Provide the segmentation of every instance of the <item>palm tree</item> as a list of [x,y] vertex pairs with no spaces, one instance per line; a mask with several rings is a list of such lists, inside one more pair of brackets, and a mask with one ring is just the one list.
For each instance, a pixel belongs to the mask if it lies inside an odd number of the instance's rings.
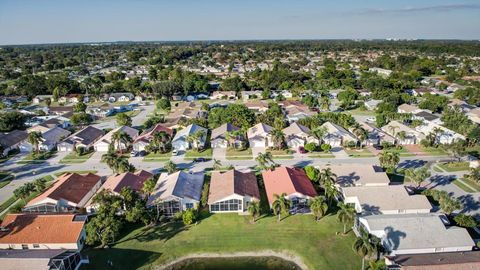
[[413,169],[414,168],[408,169],[405,171],[405,177],[409,178],[412,183],[416,184],[416,189],[418,189],[424,180],[425,180],[431,176],[431,173],[424,167],[421,168]]
[[387,269],[385,264],[385,260],[381,260],[375,261],[376,260],[371,260],[370,262],[369,260],[369,265],[368,269],[371,270],[385,270]]
[[222,168],[222,164],[220,160],[214,159],[213,160],[213,169],[216,170],[220,170]]
[[117,161],[115,165],[115,171],[120,172],[118,173],[133,172],[135,169],[135,167],[128,162],[128,158],[124,157],[125,156],[121,156],[117,158]]
[[200,149],[200,143],[202,139],[206,134],[205,135],[205,131],[201,130],[200,130],[195,133],[194,134],[194,146],[197,151],[201,150]]
[[335,182],[329,179],[330,180],[326,180],[324,183],[325,194],[328,200],[328,204],[331,205],[334,198],[336,198],[341,194],[335,185]]
[[162,153],[166,153],[171,139],[169,134],[164,131],[154,132],[152,139],[150,143],[151,147],[155,153],[159,150]]
[[268,133],[272,136],[271,137],[276,149],[280,150],[284,148],[285,142],[285,135],[283,131],[279,129],[273,129]]
[[382,151],[379,155],[379,159],[380,163],[383,168],[387,169],[387,172],[392,173],[395,171],[395,168],[397,164],[398,164],[400,160],[399,153],[397,152],[386,151]]
[[347,224],[353,223],[355,218],[355,211],[353,207],[351,205],[342,203],[343,202],[339,202],[338,205],[338,206],[340,209],[337,214],[337,219],[344,225],[343,234],[346,234],[346,228]]
[[39,145],[43,138],[42,134],[39,132],[34,131],[30,133],[29,132],[27,139],[28,143],[32,144],[34,147],[37,154],[39,153]]
[[369,233],[364,230],[361,230],[359,235],[353,245],[353,250],[362,257],[362,270],[365,268],[365,258],[367,255],[371,255],[376,251],[376,247],[372,242]]
[[464,177],[476,183],[480,183],[480,167],[476,167],[478,168],[471,168],[469,174],[464,175]]
[[43,178],[39,178],[41,179],[38,179],[33,182],[34,188],[34,190],[38,192],[42,192],[46,187],[46,180]]
[[123,150],[122,145],[124,145],[127,149],[128,147],[128,145],[132,142],[132,138],[126,132],[119,130],[112,134],[112,143],[115,144],[116,144],[116,149],[122,153],[123,153]]
[[153,178],[149,178],[149,179],[145,181],[143,185],[142,190],[145,193],[146,197],[147,199],[154,190],[156,185],[156,184],[155,180]]
[[321,144],[327,132],[326,128],[324,127],[318,127],[316,128],[315,128],[310,131],[310,135],[316,139],[318,140],[319,144]]
[[331,102],[328,96],[323,96],[320,100],[320,108],[325,111],[328,111],[330,107]]
[[323,196],[318,196],[309,200],[309,205],[310,209],[313,213],[315,217],[316,222],[317,221],[321,218],[327,213],[328,209],[328,205],[326,202],[326,198]]
[[281,195],[276,194],[272,195],[274,196],[274,200],[272,204],[272,206],[274,214],[278,216],[278,221],[282,220],[281,219],[281,215],[287,215],[289,210],[291,206],[291,201],[286,198],[287,194],[286,193],[282,193]]
[[407,135],[405,131],[401,131],[397,133],[397,136],[399,140],[399,145],[401,146],[403,141],[406,139]]
[[256,216],[257,218],[260,214],[260,205],[259,201],[255,200],[254,200],[250,202],[247,208],[247,210],[252,217],[252,222],[255,223],[256,221]]
[[358,138],[361,143],[360,146],[362,146],[364,141],[368,138],[368,133],[364,128],[360,126],[361,125],[357,123],[353,126],[352,130],[353,134]]
[[327,168],[322,169],[320,173],[320,182],[323,184],[328,181],[333,182],[335,182],[337,178],[337,176],[336,174],[332,172],[331,168],[327,167]]
[[257,157],[255,159],[259,164],[258,168],[259,167],[262,170],[272,169],[276,167],[277,165],[274,161],[271,152],[267,152],[265,153],[259,153]]
[[164,167],[167,171],[170,175],[171,174],[177,171],[177,167],[176,164],[171,161],[168,161],[165,165]]
[[118,156],[113,152],[109,151],[101,157],[101,161],[107,164],[112,170],[115,175],[116,171],[118,160]]
[[389,130],[392,135],[392,137],[394,137],[395,139],[396,135],[396,130],[400,129],[398,128],[400,127],[392,125],[388,127]]

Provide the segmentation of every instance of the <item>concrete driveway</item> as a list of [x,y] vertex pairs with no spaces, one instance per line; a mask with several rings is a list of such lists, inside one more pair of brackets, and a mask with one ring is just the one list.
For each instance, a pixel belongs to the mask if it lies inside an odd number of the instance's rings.
[[266,153],[266,148],[264,147],[253,147],[252,150],[252,155],[254,160],[258,155],[260,153]]
[[214,159],[221,160],[225,160],[226,158],[226,154],[227,148],[222,148],[216,147],[218,148],[213,148],[212,157]]

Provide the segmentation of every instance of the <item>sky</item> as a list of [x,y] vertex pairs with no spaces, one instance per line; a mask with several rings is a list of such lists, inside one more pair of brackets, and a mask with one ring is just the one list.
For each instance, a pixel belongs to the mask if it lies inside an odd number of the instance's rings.
[[385,38],[420,39],[480,39],[480,0],[474,0],[296,0],[125,0],[0,0],[0,45],[81,42],[137,41],[216,40],[313,39],[381,39]]

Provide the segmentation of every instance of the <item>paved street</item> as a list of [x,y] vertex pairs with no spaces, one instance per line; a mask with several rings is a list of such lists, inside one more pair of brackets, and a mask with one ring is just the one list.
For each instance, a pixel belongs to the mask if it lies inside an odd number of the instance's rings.
[[[143,106],[137,107],[141,110],[139,114],[133,117],[132,118],[132,127],[136,127],[141,126],[149,114],[153,113],[155,106],[153,105],[145,105],[147,106]],[[113,129],[117,127],[116,120],[115,116],[110,118],[110,119],[91,125],[93,126],[100,129]]]

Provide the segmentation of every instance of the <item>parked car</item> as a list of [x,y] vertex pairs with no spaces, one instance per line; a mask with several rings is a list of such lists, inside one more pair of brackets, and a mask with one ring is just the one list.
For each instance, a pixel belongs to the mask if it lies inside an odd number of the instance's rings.
[[301,146],[298,148],[299,152],[299,153],[304,154],[308,152],[303,148],[305,147]]
[[192,161],[197,162],[204,162],[208,160],[205,158],[199,157],[201,158],[196,158]]
[[136,157],[138,154],[138,152],[136,151],[132,151],[130,154],[131,157]]
[[172,151],[172,155],[177,155],[178,154],[178,150],[174,149]]
[[138,151],[138,156],[142,157],[146,156],[147,152],[143,150],[139,152]]

